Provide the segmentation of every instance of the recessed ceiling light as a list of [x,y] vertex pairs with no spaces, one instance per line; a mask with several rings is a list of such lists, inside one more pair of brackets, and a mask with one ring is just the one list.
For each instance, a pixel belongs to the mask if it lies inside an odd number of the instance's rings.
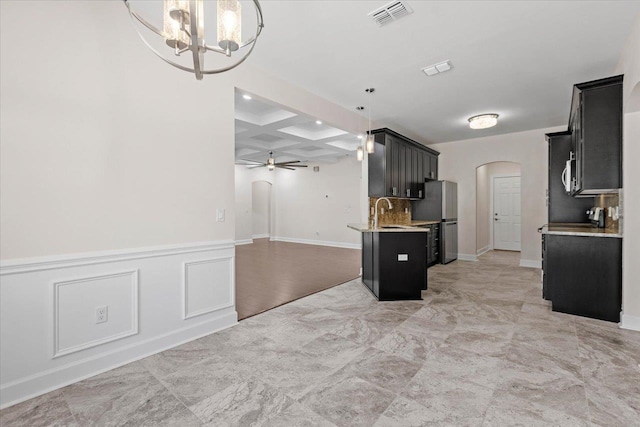
[[492,127],[496,125],[499,115],[491,113],[493,114],[485,114],[474,116],[468,119],[469,125],[471,129],[484,129]]
[[316,120],[316,124],[319,125],[323,124],[322,123],[322,121],[320,120]]
[[363,135],[359,134],[361,135],[357,135],[358,140],[359,139],[362,139],[363,137]]
[[250,95],[246,94],[244,94],[243,97],[245,100],[250,100],[253,98]]

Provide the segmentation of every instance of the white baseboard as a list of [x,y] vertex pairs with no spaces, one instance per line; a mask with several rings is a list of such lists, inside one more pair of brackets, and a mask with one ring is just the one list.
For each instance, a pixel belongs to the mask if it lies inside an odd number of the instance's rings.
[[490,250],[490,246],[486,246],[478,250],[477,251],[477,256],[480,256],[485,253],[489,251]]
[[475,255],[466,254],[458,253],[458,260],[465,261],[469,261],[474,262],[478,261],[477,256]]
[[520,262],[520,267],[535,268],[540,268],[542,267],[541,262],[540,260],[531,260],[521,259]]
[[257,235],[252,235],[252,239],[257,239],[268,238],[271,236],[268,234],[259,234]]
[[[17,403],[236,324],[238,315],[235,309],[235,248],[233,240],[185,244],[4,261],[0,265],[0,322],[3,326],[0,342],[3,357],[0,361],[0,409]],[[109,305],[109,321],[96,327],[90,315],[101,305]],[[74,350],[61,353],[60,348]]]
[[43,373],[30,376],[22,380],[3,385],[0,389],[2,396],[2,402],[0,409],[8,407],[77,382],[147,357],[163,351],[228,328],[237,324],[237,314],[235,311],[211,320],[178,330],[137,343],[73,363],[49,370]]
[[235,243],[236,246],[242,245],[253,244],[253,239],[242,239],[240,240],[236,240]]
[[294,238],[273,236],[270,240],[275,241],[313,245],[332,247],[344,248],[353,249],[361,249],[361,243],[349,243],[326,241]]
[[621,320],[619,326],[621,329],[625,329],[637,331],[640,331],[640,316],[633,316],[625,314],[621,311]]

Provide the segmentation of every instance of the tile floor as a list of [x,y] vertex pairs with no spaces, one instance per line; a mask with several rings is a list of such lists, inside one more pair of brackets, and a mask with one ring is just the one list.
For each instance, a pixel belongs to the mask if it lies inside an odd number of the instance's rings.
[[8,408],[0,413],[1,426],[86,425],[338,426],[415,426],[438,425],[464,426],[551,425],[640,426],[640,333],[617,329],[615,324],[551,312],[549,305],[540,298],[540,270],[518,268],[518,253],[490,252],[478,262],[458,262],[429,269],[430,289],[423,293],[424,301],[378,303],[356,280],[294,302],[246,320],[232,328]]

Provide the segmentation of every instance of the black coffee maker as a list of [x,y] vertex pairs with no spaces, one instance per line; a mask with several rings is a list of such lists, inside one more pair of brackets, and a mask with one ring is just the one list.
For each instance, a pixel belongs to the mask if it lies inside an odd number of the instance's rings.
[[599,228],[605,228],[605,208],[597,207],[593,207],[587,211],[588,216],[592,226]]

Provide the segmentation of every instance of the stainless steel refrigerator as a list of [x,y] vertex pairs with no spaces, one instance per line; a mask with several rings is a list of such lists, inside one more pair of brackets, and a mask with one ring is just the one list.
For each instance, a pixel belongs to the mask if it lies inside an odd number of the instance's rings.
[[417,220],[438,220],[442,221],[440,229],[441,234],[440,239],[440,244],[441,262],[445,264],[457,259],[458,249],[457,208],[457,183],[449,181],[427,181],[425,184],[425,198],[421,200],[412,201],[412,219]]

